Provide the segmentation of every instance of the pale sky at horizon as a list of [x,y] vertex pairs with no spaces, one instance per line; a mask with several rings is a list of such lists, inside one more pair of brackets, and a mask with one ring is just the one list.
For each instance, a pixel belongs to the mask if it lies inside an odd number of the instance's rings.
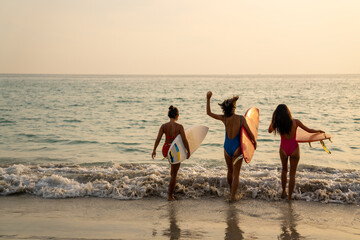
[[246,1],[234,0],[225,1],[197,0],[174,1],[170,0],[132,0],[126,1],[64,0],[60,1],[38,0],[0,0],[0,73],[89,74],[360,74],[360,0],[354,0],[307,0],[299,1],[277,0],[250,0]]

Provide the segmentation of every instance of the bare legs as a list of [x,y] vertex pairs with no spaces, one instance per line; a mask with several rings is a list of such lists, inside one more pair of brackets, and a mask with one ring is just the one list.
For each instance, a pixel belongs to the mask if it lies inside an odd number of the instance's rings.
[[[233,201],[237,198],[235,197],[239,183],[239,179],[240,171],[242,165],[243,159],[242,159],[235,163],[237,164],[233,164],[233,162],[235,159],[234,157],[230,157],[226,152],[224,149],[224,154],[228,170],[227,175],[227,180],[230,187],[231,192],[231,196],[230,200]],[[240,149],[237,149],[234,155],[237,156],[238,151],[240,151]]]
[[227,154],[225,150],[224,151],[224,155],[227,166],[227,171],[228,169],[227,176],[227,181],[230,187],[230,189],[232,188],[233,172],[233,168],[232,157],[231,157]]
[[286,191],[287,180],[288,164],[288,157],[284,151],[280,148],[279,152],[282,165],[281,179],[282,189],[282,193],[281,197],[284,198],[287,196]]
[[171,176],[170,180],[169,187],[168,201],[172,201],[175,200],[174,195],[177,174],[181,164],[180,163],[178,164],[171,164]]
[[295,185],[295,180],[296,172],[298,164],[300,157],[300,152],[298,147],[290,157],[290,172],[289,189],[289,193],[288,200],[292,200],[292,196],[291,196],[293,192]]
[[231,190],[231,200],[235,200],[235,196],[238,188],[239,183],[239,179],[240,171],[242,165],[243,159],[242,159],[235,163],[235,165],[233,167],[233,174]]
[[[298,164],[300,157],[300,151],[299,146],[292,154],[290,157],[290,170],[289,183],[289,187],[288,192],[289,190],[288,200],[292,200],[292,195],[295,185],[295,180],[296,172]],[[282,198],[285,198],[287,194],[286,193],[287,176],[288,168],[288,158],[289,158],[284,151],[280,148],[279,153],[280,153],[280,157],[282,164],[281,182],[282,184]]]

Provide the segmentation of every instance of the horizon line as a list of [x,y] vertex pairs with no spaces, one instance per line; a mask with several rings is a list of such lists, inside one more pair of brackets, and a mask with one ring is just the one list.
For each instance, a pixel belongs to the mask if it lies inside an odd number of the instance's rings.
[[125,73],[113,73],[115,74],[107,73],[0,73],[0,75],[60,75],[95,76],[334,76],[347,75],[347,76],[351,75],[353,76],[360,75],[360,73],[291,73],[293,74],[285,73],[251,73],[247,74],[243,73],[229,74],[225,73],[209,74],[177,74],[179,73],[173,74],[154,74],[156,73],[151,74],[147,73],[143,74]]

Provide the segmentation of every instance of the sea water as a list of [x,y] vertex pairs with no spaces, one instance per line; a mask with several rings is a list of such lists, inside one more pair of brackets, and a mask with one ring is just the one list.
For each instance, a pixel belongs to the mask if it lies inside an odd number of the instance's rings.
[[209,127],[209,131],[202,145],[180,168],[176,194],[187,198],[220,197],[228,194],[223,145],[225,131],[222,123],[206,115],[206,92],[212,90],[211,106],[213,113],[222,114],[218,103],[235,95],[239,96],[236,113],[243,114],[252,106],[260,109],[260,121],[258,137],[258,147],[250,164],[244,163],[240,174],[240,190],[246,198],[256,198],[270,200],[280,200],[281,188],[280,176],[281,168],[279,153],[280,137],[267,132],[273,112],[278,104],[285,103],[289,108],[294,118],[301,120],[307,127],[323,130],[332,135],[332,143],[324,141],[332,154],[327,154],[319,143],[313,143],[312,148],[307,144],[300,144],[301,154],[294,197],[302,200],[360,204],[360,75],[262,75],[240,76],[231,75],[191,76],[65,75],[11,75],[1,74],[0,82],[0,195],[24,193],[50,198],[81,197],[85,196],[108,197],[120,199],[136,199],[150,197],[166,197],[169,178],[169,163],[162,159],[161,149],[163,140],[158,147],[156,159],[151,158],[152,149],[161,124],[168,122],[167,111],[170,104],[178,107],[180,114],[178,122],[185,127],[201,124]]

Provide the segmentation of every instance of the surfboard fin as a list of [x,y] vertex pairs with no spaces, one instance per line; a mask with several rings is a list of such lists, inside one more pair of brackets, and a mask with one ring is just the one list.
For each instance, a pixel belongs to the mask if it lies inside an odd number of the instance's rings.
[[323,141],[322,139],[320,142],[325,151],[329,154],[331,154],[331,153],[326,147],[324,142]]
[[308,142],[310,147],[311,149],[312,147],[311,142]]

